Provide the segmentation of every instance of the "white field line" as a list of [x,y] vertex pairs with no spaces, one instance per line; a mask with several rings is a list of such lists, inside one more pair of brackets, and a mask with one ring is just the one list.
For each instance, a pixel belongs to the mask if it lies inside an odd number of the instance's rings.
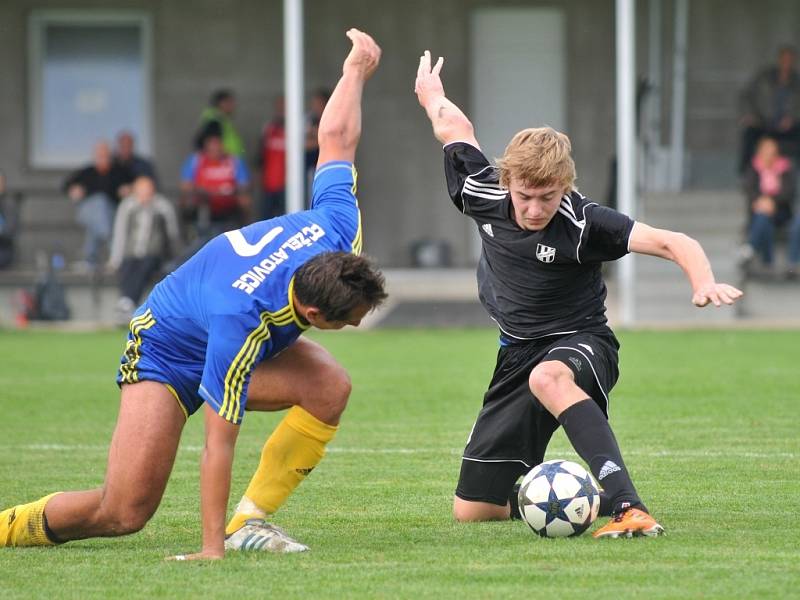
[[[654,458],[774,458],[797,459],[800,454],[791,452],[765,452],[702,450],[667,450],[645,451],[630,450],[625,452],[625,456],[634,456]],[[327,449],[329,453],[338,454],[404,455],[423,454],[446,454],[459,455],[463,452],[461,448],[377,448],[333,446]],[[108,445],[66,444],[45,444],[41,443],[10,446],[0,446],[0,451],[56,451],[60,452],[81,451],[97,451],[107,452]],[[202,450],[202,446],[192,445],[182,445],[179,450],[190,452],[198,452]],[[572,450],[556,449],[555,452],[571,453]]]

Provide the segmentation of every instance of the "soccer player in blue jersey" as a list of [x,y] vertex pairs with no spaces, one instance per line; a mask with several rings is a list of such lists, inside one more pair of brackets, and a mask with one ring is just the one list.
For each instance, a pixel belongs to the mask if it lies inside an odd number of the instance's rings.
[[[290,552],[308,549],[266,521],[323,457],[326,444],[333,438],[351,389],[348,375],[320,345],[299,336],[311,326],[329,330],[357,324],[386,298],[383,277],[360,253],[362,238],[353,161],[361,130],[361,98],[364,85],[379,65],[380,49],[368,34],[352,29],[346,33],[353,44],[319,126],[320,153],[311,210],[261,222],[217,236],[186,263],[159,283],[133,317],[117,380],[121,388],[120,414],[110,447],[106,478],[102,487],[87,491],[61,492],[0,512],[0,546],[48,545],[91,537],[124,535],[140,530],[154,513],[164,492],[186,418],[198,409],[204,413],[206,438],[201,467],[202,551],[178,559],[221,559],[225,549]],[[235,443],[245,409],[269,411],[290,408],[267,441],[258,468],[226,529],[225,521]]]

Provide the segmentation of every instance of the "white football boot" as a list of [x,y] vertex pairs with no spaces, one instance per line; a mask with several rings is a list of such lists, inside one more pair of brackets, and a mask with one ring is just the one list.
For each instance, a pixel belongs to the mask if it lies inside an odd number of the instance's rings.
[[255,518],[247,520],[243,526],[225,539],[225,550],[253,551],[257,550],[278,553],[288,553],[301,552],[309,550],[307,546],[295,540],[280,528],[261,519]]

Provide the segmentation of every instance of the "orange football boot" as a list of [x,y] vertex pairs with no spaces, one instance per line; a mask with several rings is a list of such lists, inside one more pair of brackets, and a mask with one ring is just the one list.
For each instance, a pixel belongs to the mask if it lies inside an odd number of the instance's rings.
[[642,536],[652,537],[664,534],[664,529],[651,515],[637,508],[630,508],[613,517],[605,526],[604,526],[592,533],[594,538],[612,538]]

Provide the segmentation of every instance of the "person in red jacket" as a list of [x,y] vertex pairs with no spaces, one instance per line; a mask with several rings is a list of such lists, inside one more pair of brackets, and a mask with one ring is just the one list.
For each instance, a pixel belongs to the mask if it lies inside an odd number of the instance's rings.
[[279,216],[285,213],[286,178],[286,142],[285,119],[285,101],[283,96],[279,96],[275,101],[273,117],[263,128],[259,149],[259,165],[261,170],[262,202],[261,210],[263,219],[268,219]]
[[202,238],[205,235],[212,236],[227,230],[239,228],[251,221],[251,199],[249,191],[250,179],[246,166],[240,158],[226,154],[223,149],[221,131],[214,123],[210,123],[201,136],[201,150],[191,155],[184,163],[181,174],[182,207],[196,216],[198,232]]

